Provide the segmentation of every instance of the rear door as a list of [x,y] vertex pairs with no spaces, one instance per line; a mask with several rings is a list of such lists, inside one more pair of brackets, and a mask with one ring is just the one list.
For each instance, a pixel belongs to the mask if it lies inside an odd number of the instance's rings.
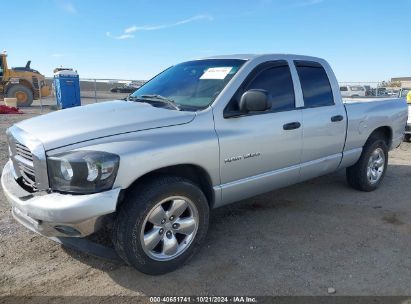
[[330,80],[333,76],[331,72],[327,73],[327,71],[320,63],[311,61],[294,61],[297,70],[304,101],[304,106],[302,111],[303,121],[303,140],[301,166],[301,181],[331,172],[337,169],[340,163],[346,135],[346,115],[345,108],[338,95],[333,93]]

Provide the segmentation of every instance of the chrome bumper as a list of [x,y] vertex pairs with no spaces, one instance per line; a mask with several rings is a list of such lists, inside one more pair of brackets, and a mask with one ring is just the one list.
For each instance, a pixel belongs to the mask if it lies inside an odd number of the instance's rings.
[[99,193],[86,195],[74,195],[55,193],[30,193],[24,190],[16,181],[13,175],[13,167],[10,160],[4,167],[1,178],[1,184],[5,195],[12,207],[12,213],[15,219],[31,230],[48,237],[60,236],[83,237],[93,233],[100,228],[103,216],[114,212],[117,204],[120,189],[115,189]]

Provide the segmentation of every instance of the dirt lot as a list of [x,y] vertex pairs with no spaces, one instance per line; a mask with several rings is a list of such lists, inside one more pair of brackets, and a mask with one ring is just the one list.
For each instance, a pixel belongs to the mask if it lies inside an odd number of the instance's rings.
[[[388,173],[382,187],[373,193],[362,193],[350,189],[345,182],[344,172],[340,172],[257,197],[213,211],[209,233],[205,246],[186,266],[170,274],[154,277],[144,275],[125,265],[112,263],[65,248],[22,227],[13,220],[2,192],[0,190],[0,295],[214,295],[326,295],[328,287],[336,288],[336,295],[411,295],[411,144],[404,144],[400,148],[390,153]],[[7,148],[4,135],[6,128],[16,122],[40,114],[39,106],[25,110],[25,115],[0,115],[0,165],[2,169],[7,159]],[[45,107],[44,112],[50,111],[49,107]]]

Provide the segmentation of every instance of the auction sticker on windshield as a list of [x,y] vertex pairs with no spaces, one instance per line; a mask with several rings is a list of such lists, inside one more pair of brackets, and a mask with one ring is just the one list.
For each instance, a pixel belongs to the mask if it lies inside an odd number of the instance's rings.
[[232,67],[216,67],[212,68],[208,68],[200,78],[201,79],[224,79],[229,73],[232,69]]

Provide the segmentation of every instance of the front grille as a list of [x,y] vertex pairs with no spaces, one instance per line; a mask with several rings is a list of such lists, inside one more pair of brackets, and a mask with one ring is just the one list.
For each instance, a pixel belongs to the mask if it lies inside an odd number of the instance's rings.
[[17,142],[16,143],[16,149],[17,155],[18,155],[32,162],[33,162],[33,159],[31,151],[25,146]]
[[11,126],[6,132],[9,145],[10,159],[13,165],[13,174],[15,179],[21,187],[30,192],[41,192],[49,189],[46,155],[43,144],[35,137],[16,126]]
[[16,152],[14,156],[13,155],[14,161],[14,165],[15,169],[21,176],[20,180],[25,186],[30,188],[33,192],[37,190],[36,183],[34,166],[33,161],[33,156],[30,150],[24,145],[16,141],[14,147]]

